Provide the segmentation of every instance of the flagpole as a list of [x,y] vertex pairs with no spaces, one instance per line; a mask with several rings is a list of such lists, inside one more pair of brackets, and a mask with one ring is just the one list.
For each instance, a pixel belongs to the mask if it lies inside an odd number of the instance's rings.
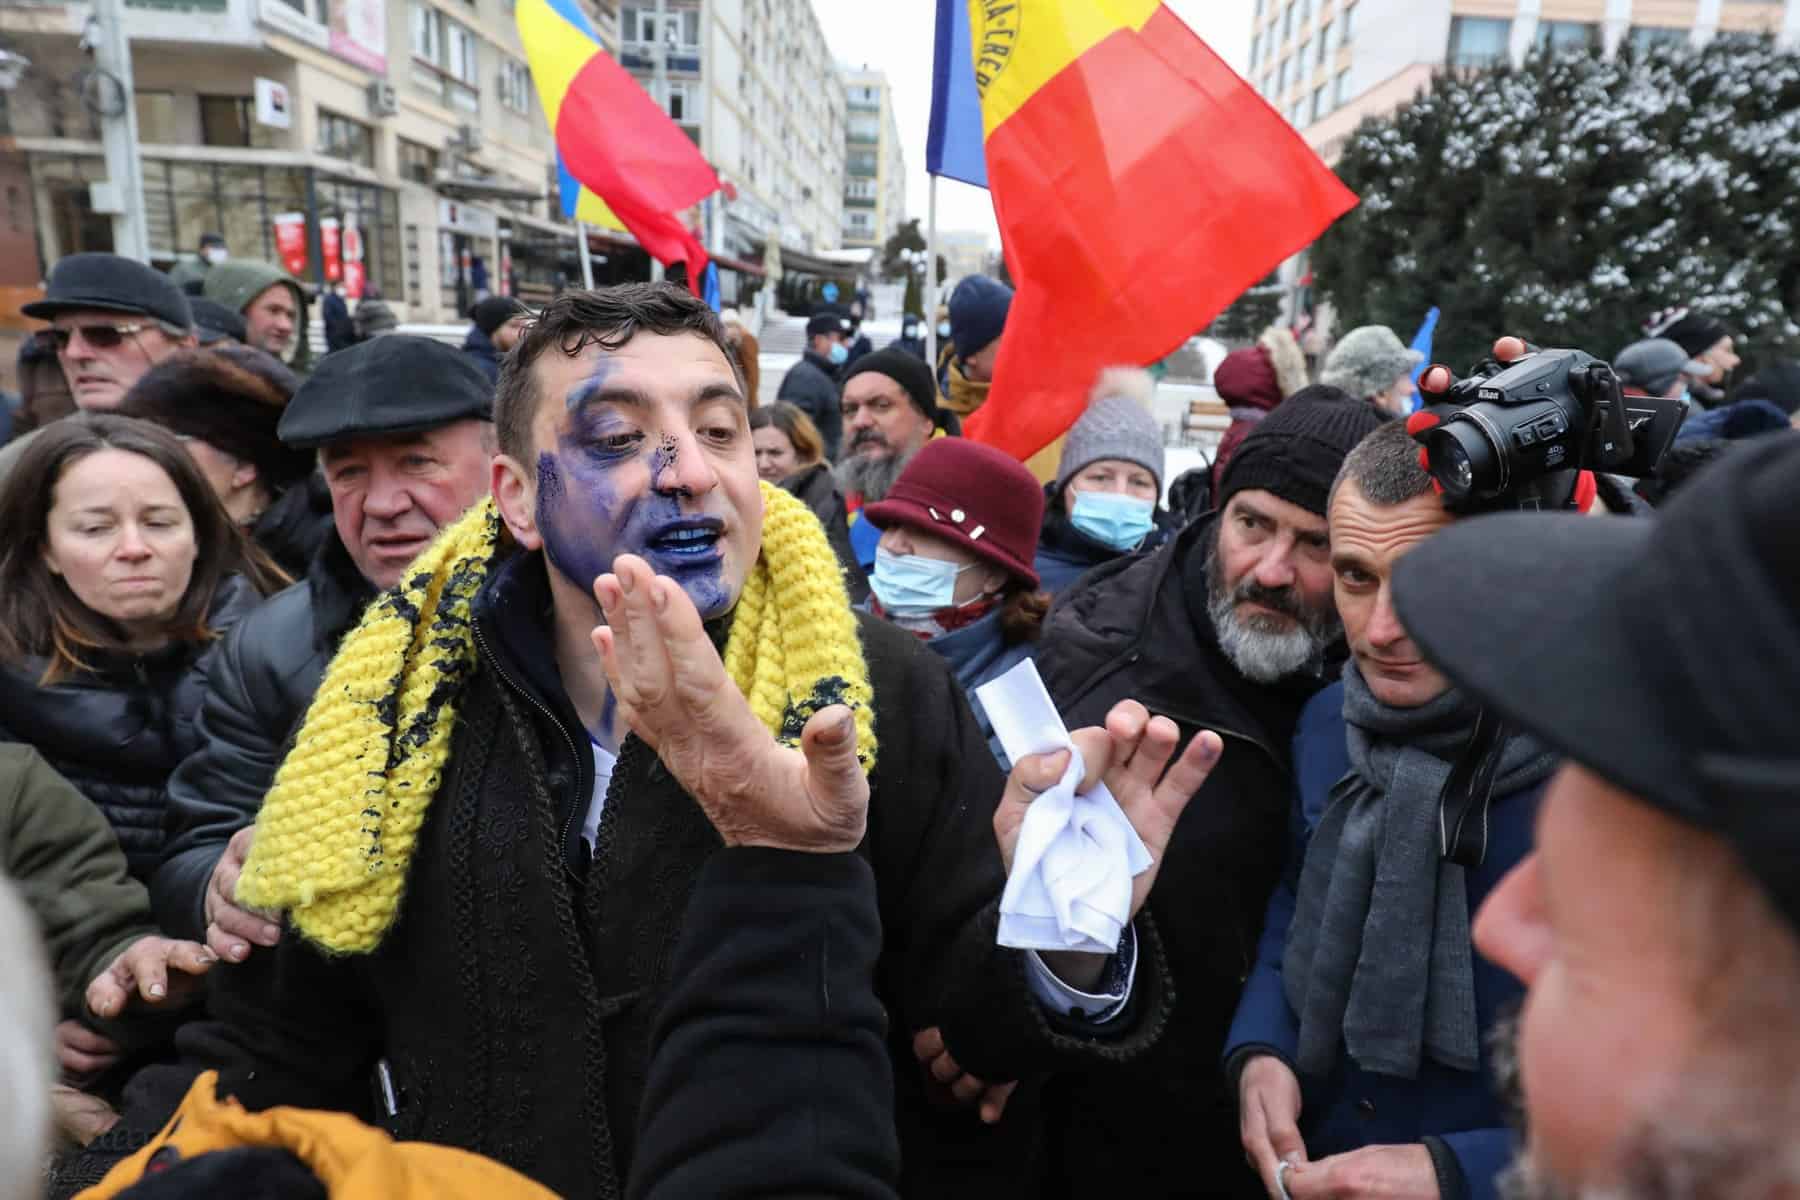
[[576,221],[580,251],[583,285],[586,290],[594,290],[594,280],[587,231],[585,222]]
[[937,362],[937,283],[935,278],[937,255],[937,200],[938,176],[932,173],[929,184],[926,278],[923,290],[925,312],[920,314],[926,326],[927,362],[935,373]]

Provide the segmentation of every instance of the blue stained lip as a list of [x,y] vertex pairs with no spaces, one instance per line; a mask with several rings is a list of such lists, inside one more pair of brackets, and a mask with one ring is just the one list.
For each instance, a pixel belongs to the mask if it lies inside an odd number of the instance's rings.
[[646,551],[658,557],[675,562],[697,565],[714,560],[719,556],[719,543],[723,537],[724,523],[717,518],[691,518],[666,523],[646,538],[644,544]]

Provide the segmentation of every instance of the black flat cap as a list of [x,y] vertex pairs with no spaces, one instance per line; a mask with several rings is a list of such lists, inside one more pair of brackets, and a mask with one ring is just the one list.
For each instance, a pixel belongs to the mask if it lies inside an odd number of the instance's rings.
[[1800,511],[1793,501],[1793,481],[1800,476],[1800,435],[1774,435],[1709,467],[1652,519],[1511,513],[1468,518],[1408,553],[1395,570],[1394,591],[1399,618],[1429,659],[1456,683],[1569,757],[1660,810],[1728,838],[1796,930],[1800,926],[1800,738],[1793,729],[1800,697]]
[[433,339],[392,333],[325,356],[289,402],[277,430],[281,441],[289,446],[309,448],[355,436],[418,433],[467,418],[492,419],[494,387],[472,357]]
[[50,272],[45,299],[23,306],[21,312],[28,317],[47,320],[67,311],[94,310],[146,315],[184,329],[193,329],[194,323],[188,299],[177,284],[166,275],[138,261],[106,253],[80,253],[60,259]]

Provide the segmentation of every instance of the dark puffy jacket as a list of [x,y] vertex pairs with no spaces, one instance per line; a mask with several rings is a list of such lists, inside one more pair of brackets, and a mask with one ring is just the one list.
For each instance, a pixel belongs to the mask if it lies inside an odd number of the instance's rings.
[[845,502],[828,464],[818,463],[783,480],[781,486],[806,504],[819,519],[840,565],[852,603],[861,605],[869,595],[868,580],[851,544]]
[[315,471],[283,492],[256,521],[250,531],[251,538],[283,571],[296,580],[301,579],[333,533],[333,516],[329,489],[322,475]]
[[501,365],[501,354],[489,337],[478,325],[470,325],[462,347],[463,352],[471,357],[488,377],[491,383],[497,384]]
[[171,935],[199,940],[205,936],[204,893],[214,867],[233,833],[253,821],[293,732],[314,694],[337,644],[374,594],[332,531],[307,577],[269,599],[227,636],[208,662],[203,686],[186,709],[196,728],[197,746],[167,781],[167,844],[150,886],[159,925]]
[[1260,1185],[1243,1163],[1234,1098],[1225,1087],[1218,1060],[1286,854],[1290,745],[1299,711],[1324,681],[1307,678],[1264,687],[1244,679],[1221,651],[1206,610],[1206,565],[1218,519],[1207,516],[1149,555],[1120,559],[1091,571],[1056,601],[1034,659],[1069,728],[1101,724],[1114,704],[1129,697],[1178,723],[1183,747],[1199,729],[1212,729],[1224,739],[1224,755],[1177,824],[1147,908],[1164,942],[1179,1001],[1156,1053],[1110,1073],[1054,1079],[1047,1091],[1049,1146],[1067,1152],[1051,1163],[1052,1176],[1069,1196],[1262,1196]]
[[1109,562],[1150,552],[1167,540],[1177,523],[1167,511],[1159,507],[1154,514],[1155,525],[1139,546],[1132,550],[1121,551],[1094,539],[1075,527],[1064,509],[1063,494],[1054,483],[1046,486],[1046,504],[1038,549],[1034,563],[1043,590],[1057,596],[1091,569]]
[[[147,881],[158,865],[164,841],[164,789],[171,772],[200,743],[194,717],[200,706],[205,663],[217,655],[218,644],[176,643],[153,653],[94,656],[92,669],[46,687],[39,683],[46,661],[39,659],[0,668],[0,739],[29,744],[100,809],[116,832],[135,878]],[[244,578],[234,574],[220,584],[208,618],[213,629],[222,633],[235,627],[262,599]]]
[[808,415],[820,432],[828,459],[835,461],[838,455],[842,433],[842,418],[838,380],[838,368],[826,358],[808,349],[800,362],[791,367],[780,384],[777,400],[793,403]]
[[[1509,1128],[1492,1065],[1490,1035],[1503,1015],[1516,1010],[1524,991],[1515,977],[1476,954],[1473,978],[1483,1066],[1481,1073],[1458,1071],[1426,1059],[1417,1079],[1409,1080],[1363,1071],[1343,1055],[1329,1079],[1304,1078],[1301,1130],[1311,1160],[1373,1145],[1427,1142],[1452,1186],[1443,1199],[1496,1200],[1498,1172],[1514,1159],[1518,1143]],[[1307,843],[1329,806],[1331,790],[1350,769],[1343,712],[1343,689],[1340,683],[1319,694],[1304,710],[1294,744],[1296,787],[1289,858],[1284,877],[1271,900],[1255,967],[1245,989],[1225,1052],[1235,1075],[1255,1052],[1271,1052],[1294,1065],[1300,1028],[1284,991],[1282,965]],[[1494,798],[1488,816],[1488,849],[1482,865],[1466,872],[1467,903],[1472,916],[1503,877],[1533,850],[1536,817],[1544,784]]]

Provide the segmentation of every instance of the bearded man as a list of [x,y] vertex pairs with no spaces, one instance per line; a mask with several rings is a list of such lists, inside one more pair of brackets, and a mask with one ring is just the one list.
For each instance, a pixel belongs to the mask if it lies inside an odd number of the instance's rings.
[[1061,596],[1047,623],[1035,661],[1060,710],[1071,726],[1089,724],[1127,696],[1177,723],[1185,743],[1201,729],[1216,730],[1225,742],[1224,758],[1178,822],[1150,912],[1165,943],[1179,1001],[1156,1054],[1119,1072],[1055,1079],[1047,1095],[1052,1152],[1065,1151],[1051,1175],[1069,1181],[1069,1194],[1262,1196],[1240,1147],[1235,1102],[1217,1065],[1245,978],[1252,967],[1264,913],[1285,861],[1292,739],[1301,709],[1342,657],[1326,523],[1327,496],[1346,455],[1386,417],[1336,388],[1314,387],[1298,392],[1265,418],[1238,448],[1221,480],[1218,511],[1196,521],[1154,553],[1096,568]]

